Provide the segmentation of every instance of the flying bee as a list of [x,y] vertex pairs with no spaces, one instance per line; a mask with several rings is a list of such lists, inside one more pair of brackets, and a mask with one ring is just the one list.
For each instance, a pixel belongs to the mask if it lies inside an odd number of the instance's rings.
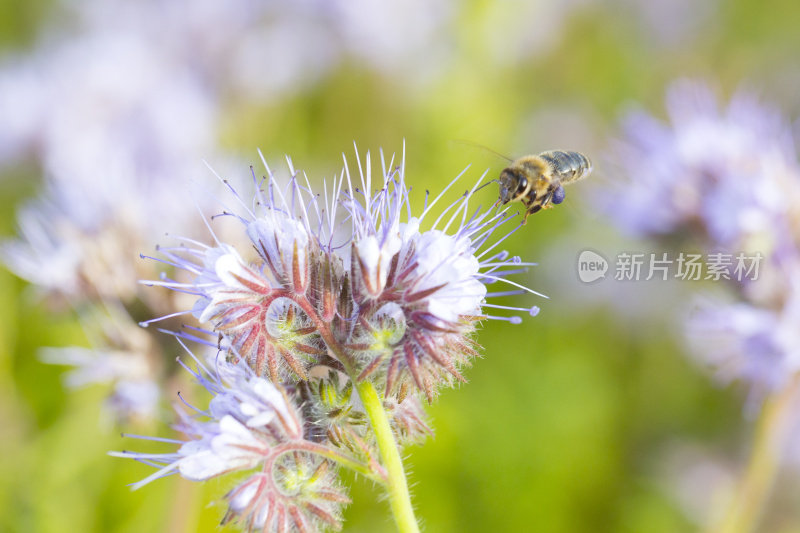
[[565,199],[564,185],[572,183],[587,177],[592,172],[592,164],[588,157],[578,152],[557,150],[543,152],[537,155],[527,155],[512,161],[510,165],[501,172],[499,178],[499,197],[498,204],[502,205],[510,202],[521,201],[526,209],[522,224],[525,224],[528,216],[541,210],[551,208]]

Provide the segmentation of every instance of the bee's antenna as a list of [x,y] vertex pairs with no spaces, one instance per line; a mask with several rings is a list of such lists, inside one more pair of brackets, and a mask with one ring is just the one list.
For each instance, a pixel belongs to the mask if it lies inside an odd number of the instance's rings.
[[482,149],[492,153],[510,162],[513,162],[513,159],[490,148],[482,144],[467,140],[461,139],[454,139],[453,142],[468,145]]
[[478,191],[493,183],[498,183],[498,180],[494,179],[493,179],[482,185],[473,191],[473,194]]

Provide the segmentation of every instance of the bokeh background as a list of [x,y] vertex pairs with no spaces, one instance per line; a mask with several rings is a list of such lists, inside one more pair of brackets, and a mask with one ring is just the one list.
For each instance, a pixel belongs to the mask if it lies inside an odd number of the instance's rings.
[[[508,251],[541,264],[523,275],[526,284],[550,296],[548,301],[520,295],[517,306],[540,305],[541,314],[518,325],[489,321],[478,336],[486,355],[468,371],[469,385],[444,392],[430,411],[436,437],[406,452],[418,515],[428,532],[669,532],[698,530],[714,504],[715,490],[737,474],[745,460],[753,423],[743,413],[745,391],[716,385],[708,372],[689,359],[674,316],[695,284],[582,285],[574,265],[581,249],[614,250],[647,245],[618,237],[592,203],[592,193],[615,179],[607,158],[622,112],[637,106],[662,116],[665,87],[676,78],[691,77],[709,81],[723,98],[744,84],[794,117],[799,111],[800,4],[791,0],[745,1],[635,0],[497,1],[420,0],[382,4],[363,1],[156,1],[2,0],[0,8],[0,233],[7,239],[16,235],[18,207],[41,193],[45,179],[102,183],[127,160],[152,169],[153,176],[184,174],[193,181],[216,180],[201,161],[246,178],[260,148],[273,166],[281,166],[285,153],[316,182],[340,171],[342,151],[352,156],[354,140],[363,150],[407,151],[407,179],[420,206],[424,189],[439,190],[469,164],[469,183],[487,169],[497,174],[506,162],[473,142],[513,157],[552,148],[580,149],[596,162],[592,182],[570,189],[565,205],[537,216],[505,242]],[[108,423],[102,415],[103,385],[68,391],[62,385],[65,367],[41,362],[41,347],[88,344],[86,336],[71,308],[54,304],[28,283],[2,268],[0,278],[0,531],[217,531],[224,506],[216,504],[230,484],[223,479],[196,486],[172,476],[132,493],[125,486],[151,473],[148,467],[106,456],[106,451],[130,446],[119,431],[168,433],[166,401],[159,423],[131,428]],[[366,481],[354,479],[344,531],[393,531],[387,507]],[[790,471],[770,504],[763,531],[800,531]],[[186,210],[187,197],[176,179],[158,202],[161,210]],[[158,243],[157,237],[143,249],[129,250],[131,263]],[[480,193],[488,206],[497,193],[489,186]],[[91,199],[71,198],[78,214]],[[113,150],[136,155],[107,161]],[[129,199],[121,192],[115,199],[122,211]]]

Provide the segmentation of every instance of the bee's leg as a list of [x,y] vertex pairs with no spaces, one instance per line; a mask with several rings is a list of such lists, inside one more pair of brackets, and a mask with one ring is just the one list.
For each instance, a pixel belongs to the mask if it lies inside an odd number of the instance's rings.
[[528,217],[530,215],[531,203],[529,198],[523,198],[521,201],[522,205],[525,207],[525,211],[523,215],[523,218],[520,224],[521,225],[525,225]]
[[549,191],[545,196],[541,204],[542,209],[549,209],[553,208],[553,206],[551,202],[553,198],[553,191]]
[[535,204],[531,205],[530,205],[526,211],[523,219],[522,224],[523,225],[525,224],[528,217],[532,214],[536,213],[542,209],[542,205],[538,203]]

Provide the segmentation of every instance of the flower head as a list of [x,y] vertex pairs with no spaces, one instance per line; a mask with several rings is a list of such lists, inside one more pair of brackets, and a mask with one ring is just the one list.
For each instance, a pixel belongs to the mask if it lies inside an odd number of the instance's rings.
[[[267,166],[268,177],[254,178],[255,200],[247,201],[231,187],[237,205],[222,213],[241,223],[241,246],[217,238],[212,246],[191,240],[160,250],[162,260],[191,278],[185,283],[166,277],[150,282],[195,297],[192,314],[203,326],[174,334],[219,350],[211,371],[200,363],[194,378],[214,395],[207,410],[194,409],[200,416],[183,416],[178,429],[188,438],[175,453],[151,455],[117,453],[164,466],[135,486],[140,486],[173,471],[198,482],[233,471],[254,471],[227,494],[229,508],[223,522],[236,521],[253,531],[307,531],[321,527],[340,528],[340,507],[348,501],[338,484],[332,461],[344,464],[378,482],[385,482],[390,471],[380,463],[392,438],[401,444],[418,443],[431,434],[422,408],[421,393],[431,401],[440,387],[464,379],[460,370],[478,354],[471,336],[477,321],[487,318],[485,306],[520,311],[513,307],[486,303],[487,298],[531,290],[506,278],[526,265],[504,252],[491,252],[505,237],[487,245],[494,232],[511,218],[504,213],[470,211],[469,204],[477,185],[427,223],[440,194],[417,216],[412,216],[403,164],[386,166],[373,191],[369,153],[366,170],[359,164],[360,187],[354,187],[348,166],[332,184],[333,195],[316,196],[307,181],[302,185],[290,161],[291,176],[282,187]],[[510,283],[516,290],[490,294],[485,285],[496,282]]]
[[382,174],[374,185],[370,154],[364,167],[358,158],[359,185],[355,187],[347,162],[341,175],[332,181],[332,196],[317,197],[307,184],[301,185],[291,163],[289,183],[282,187],[267,167],[269,177],[255,181],[257,190],[253,207],[235,192],[239,208],[225,210],[240,221],[254,254],[219,241],[215,246],[195,245],[161,249],[168,261],[196,276],[190,287],[168,281],[157,283],[199,295],[193,312],[211,333],[225,336],[239,357],[245,359],[258,375],[266,375],[277,383],[292,375],[295,380],[307,381],[312,368],[319,365],[381,382],[387,391],[402,401],[412,387],[424,391],[430,401],[440,385],[464,379],[459,370],[477,354],[470,337],[476,322],[486,317],[487,283],[508,282],[521,292],[528,289],[505,278],[526,265],[502,252],[488,255],[497,243],[485,246],[495,231],[510,218],[503,212],[495,214],[468,209],[475,187],[441,212],[431,225],[428,221],[442,194],[429,203],[419,216],[412,216],[403,163],[396,167],[382,159]]
[[672,86],[666,102],[671,124],[665,125],[642,113],[631,116],[626,123],[626,138],[617,151],[621,166],[630,179],[606,199],[619,226],[641,235],[694,236],[694,243],[712,255],[734,257],[749,252],[765,260],[757,279],[739,279],[728,283],[736,297],[734,303],[706,301],[687,320],[686,330],[693,349],[726,380],[740,379],[750,384],[755,398],[788,385],[800,369],[797,358],[800,339],[795,331],[798,318],[798,279],[800,265],[800,170],[789,126],[776,111],[758,102],[753,96],[739,92],[722,111],[707,86],[684,81]]
[[662,235],[696,227],[714,246],[733,247],[742,243],[769,242],[768,235],[777,233],[780,238],[788,237],[787,219],[800,198],[800,174],[789,126],[776,111],[760,103],[752,96],[743,92],[736,95],[726,109],[720,110],[710,89],[702,84],[685,81],[672,85],[666,103],[671,124],[664,124],[644,113],[631,114],[624,124],[624,138],[617,151],[622,172],[629,178],[606,198],[610,213],[623,228],[638,235]]

